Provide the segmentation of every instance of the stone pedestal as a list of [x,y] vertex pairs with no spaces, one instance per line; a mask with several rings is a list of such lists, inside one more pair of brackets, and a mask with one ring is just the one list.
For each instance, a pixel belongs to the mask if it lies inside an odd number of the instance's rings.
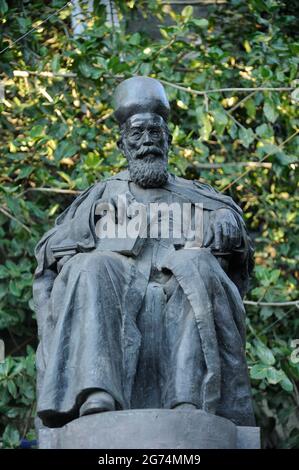
[[52,429],[46,428],[41,429],[39,433],[39,448],[44,449],[172,449],[253,449],[260,448],[259,427],[241,427],[224,418],[207,413],[201,410],[181,410],[147,409],[145,410],[132,410],[100,413],[82,417],[73,421],[61,428]]

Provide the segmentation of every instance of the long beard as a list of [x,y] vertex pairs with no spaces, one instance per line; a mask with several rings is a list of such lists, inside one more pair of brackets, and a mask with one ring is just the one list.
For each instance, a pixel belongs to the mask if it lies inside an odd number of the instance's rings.
[[143,188],[158,188],[162,186],[166,183],[168,178],[167,163],[167,154],[155,155],[147,155],[144,153],[148,152],[148,149],[140,149],[137,155],[131,155],[127,153],[127,158],[131,180]]
[[128,158],[128,164],[131,180],[138,185],[144,188],[151,188],[160,187],[164,185],[167,181],[168,177],[167,165],[167,161],[165,157],[151,156],[146,156],[139,159]]

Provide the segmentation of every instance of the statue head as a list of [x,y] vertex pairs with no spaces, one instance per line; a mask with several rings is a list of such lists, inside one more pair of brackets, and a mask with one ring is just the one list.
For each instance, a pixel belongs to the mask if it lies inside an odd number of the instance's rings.
[[157,80],[147,77],[133,77],[122,82],[117,88],[115,94],[115,116],[119,123],[121,136],[118,142],[118,146],[127,159],[131,178],[137,184],[143,187],[159,187],[166,183],[168,177],[167,166],[169,146],[171,142],[171,136],[167,124],[167,120],[170,108],[163,86]]

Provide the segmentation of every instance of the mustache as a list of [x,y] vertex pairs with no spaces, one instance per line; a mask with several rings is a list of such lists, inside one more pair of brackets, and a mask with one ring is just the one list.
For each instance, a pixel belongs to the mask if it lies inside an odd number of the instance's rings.
[[158,157],[162,157],[164,155],[162,151],[159,147],[153,146],[149,147],[142,147],[136,154],[135,158],[142,158],[150,154]]

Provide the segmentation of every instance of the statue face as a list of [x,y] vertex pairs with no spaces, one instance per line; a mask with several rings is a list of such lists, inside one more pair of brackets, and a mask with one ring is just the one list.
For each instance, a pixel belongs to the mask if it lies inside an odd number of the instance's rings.
[[163,156],[167,159],[168,145],[168,136],[166,131],[165,124],[162,117],[151,113],[135,114],[127,120],[126,124],[125,139],[128,150],[133,158],[141,158],[145,156],[150,156],[154,158]]
[[167,181],[168,175],[167,169],[168,151],[170,140],[166,125],[162,117],[158,115],[149,113],[141,113],[132,116],[126,121],[119,144],[120,147],[128,161],[130,175],[133,181],[137,184],[144,187],[160,187]]

